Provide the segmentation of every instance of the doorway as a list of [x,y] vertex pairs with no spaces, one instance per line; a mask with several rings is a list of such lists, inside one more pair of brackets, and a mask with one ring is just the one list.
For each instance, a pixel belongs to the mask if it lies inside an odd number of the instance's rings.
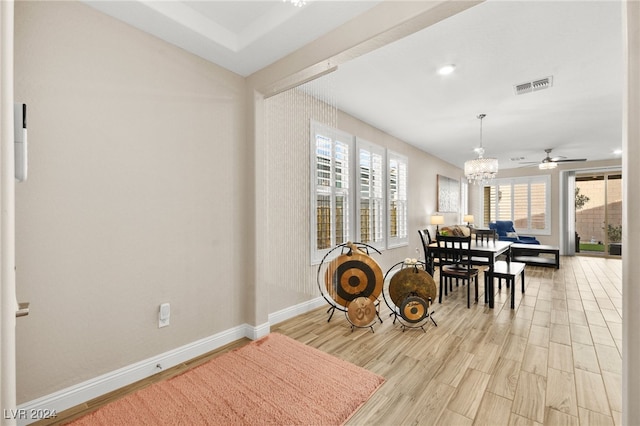
[[622,252],[622,174],[619,170],[615,172],[575,174],[575,194],[576,254],[620,257]]

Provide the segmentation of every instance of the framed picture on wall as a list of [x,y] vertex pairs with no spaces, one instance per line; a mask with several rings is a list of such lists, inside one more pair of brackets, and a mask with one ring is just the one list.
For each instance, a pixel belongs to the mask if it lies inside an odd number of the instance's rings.
[[437,202],[438,208],[438,212],[442,213],[445,212],[459,212],[460,188],[459,180],[457,180],[440,175],[437,175],[437,183],[438,187],[437,192],[438,198]]

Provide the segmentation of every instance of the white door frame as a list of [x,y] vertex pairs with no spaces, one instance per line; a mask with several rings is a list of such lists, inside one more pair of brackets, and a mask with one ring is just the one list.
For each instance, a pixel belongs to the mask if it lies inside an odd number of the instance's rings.
[[14,170],[14,122],[13,115],[14,91],[13,65],[14,52],[13,48],[14,30],[14,0],[0,0],[0,7],[0,349],[0,417],[2,425],[14,425],[18,416],[16,410],[16,347],[15,343],[17,307],[15,281],[15,193]]

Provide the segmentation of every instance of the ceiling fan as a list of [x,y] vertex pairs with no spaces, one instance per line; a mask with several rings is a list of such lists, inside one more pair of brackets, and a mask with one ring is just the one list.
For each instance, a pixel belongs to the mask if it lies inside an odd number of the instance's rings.
[[550,157],[550,154],[552,150],[551,148],[544,150],[547,156],[539,162],[524,162],[520,164],[538,164],[539,169],[552,169],[557,167],[557,163],[574,162],[582,162],[588,160],[584,158],[580,159],[568,159],[562,156]]

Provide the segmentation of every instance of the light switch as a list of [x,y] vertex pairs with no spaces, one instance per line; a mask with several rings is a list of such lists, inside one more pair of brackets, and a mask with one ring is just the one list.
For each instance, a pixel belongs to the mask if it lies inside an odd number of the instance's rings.
[[160,305],[159,312],[159,328],[165,327],[169,325],[170,321],[170,304],[168,303],[164,303]]

